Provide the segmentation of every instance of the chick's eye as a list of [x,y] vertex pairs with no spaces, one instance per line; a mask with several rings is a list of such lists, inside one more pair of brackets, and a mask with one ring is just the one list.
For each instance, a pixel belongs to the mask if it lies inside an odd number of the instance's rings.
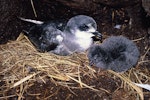
[[82,31],[84,31],[88,30],[89,27],[87,25],[83,25],[78,28]]

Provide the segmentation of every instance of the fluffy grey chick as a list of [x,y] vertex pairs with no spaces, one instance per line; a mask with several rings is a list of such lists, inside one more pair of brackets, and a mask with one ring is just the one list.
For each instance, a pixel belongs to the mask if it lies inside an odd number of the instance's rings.
[[111,37],[106,39],[101,45],[94,45],[89,48],[88,55],[89,60],[91,65],[96,65],[94,66],[99,67],[103,69],[109,69],[118,72],[122,72],[126,71],[132,67],[135,66],[139,58],[139,56],[140,54],[138,49],[134,42],[130,40],[125,37],[121,36],[111,36]]

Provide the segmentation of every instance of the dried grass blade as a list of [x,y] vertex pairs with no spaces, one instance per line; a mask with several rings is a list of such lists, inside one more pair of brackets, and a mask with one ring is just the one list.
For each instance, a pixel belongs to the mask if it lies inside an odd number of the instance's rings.
[[15,83],[10,87],[13,88],[19,85],[33,77],[39,73],[34,73],[32,74],[27,76]]

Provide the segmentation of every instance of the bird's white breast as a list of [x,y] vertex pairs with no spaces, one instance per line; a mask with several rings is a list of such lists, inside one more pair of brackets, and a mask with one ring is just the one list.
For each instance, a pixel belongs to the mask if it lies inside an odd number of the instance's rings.
[[80,49],[84,51],[85,50],[86,50],[90,47],[93,42],[92,38],[90,37],[95,36],[91,33],[88,33],[84,31],[83,32],[78,30],[75,32],[76,39],[76,43],[81,47]]
[[84,39],[86,38],[79,38],[76,43],[81,47],[81,51],[82,49],[83,51],[88,49],[92,44],[93,42],[92,38]]

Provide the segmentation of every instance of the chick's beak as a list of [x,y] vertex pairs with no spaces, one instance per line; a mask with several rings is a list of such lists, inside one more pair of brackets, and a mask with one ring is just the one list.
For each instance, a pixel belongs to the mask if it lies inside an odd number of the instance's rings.
[[100,40],[101,42],[102,38],[102,34],[97,31],[95,31],[94,33],[93,31],[94,37],[96,40]]

